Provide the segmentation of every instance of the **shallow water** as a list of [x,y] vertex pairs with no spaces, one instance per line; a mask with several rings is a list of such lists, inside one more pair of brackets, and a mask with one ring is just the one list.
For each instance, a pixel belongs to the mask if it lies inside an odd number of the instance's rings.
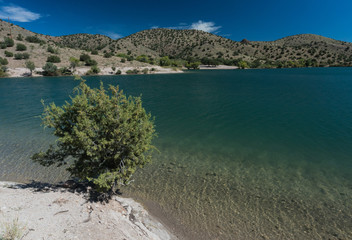
[[[162,217],[168,219],[180,234],[193,239],[352,239],[352,69],[346,68],[329,69],[305,69],[194,71],[185,74],[161,75],[88,77],[88,85],[99,86],[99,79],[110,84],[118,84],[128,94],[137,95],[141,94],[145,107],[155,115],[159,136],[155,143],[160,151],[153,159],[153,163],[136,173],[132,185],[121,190],[125,194],[139,199]],[[56,140],[41,128],[38,116],[42,110],[40,99],[62,104],[77,83],[70,78],[50,78],[0,79],[0,180],[23,181],[33,180],[54,182],[67,178],[65,171],[52,168],[47,169],[32,163],[29,159],[29,155]]]

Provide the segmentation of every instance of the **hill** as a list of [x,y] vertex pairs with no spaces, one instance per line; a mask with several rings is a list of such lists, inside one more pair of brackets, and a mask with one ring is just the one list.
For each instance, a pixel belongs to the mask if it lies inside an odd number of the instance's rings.
[[[340,41],[313,34],[303,34],[285,37],[274,41],[251,41],[245,39],[239,42],[209,33],[197,30],[153,29],[141,31],[120,39],[114,40],[106,36],[97,34],[76,34],[56,37],[35,33],[5,21],[0,21],[0,39],[4,39],[0,44],[0,63],[10,68],[24,67],[27,60],[33,61],[37,67],[43,67],[47,62],[49,57],[55,55],[61,60],[55,63],[59,68],[70,67],[69,59],[73,57],[79,59],[82,54],[86,54],[97,63],[98,67],[115,69],[125,67],[137,68],[141,71],[144,67],[153,68],[157,65],[175,67],[190,66],[196,69],[199,64],[212,65],[233,65],[245,68],[249,67],[254,68],[338,66],[352,66],[352,43]],[[10,46],[5,46],[4,41],[8,38],[13,39],[14,44]],[[25,45],[25,50],[20,51],[16,48],[19,43]],[[22,59],[18,56],[25,53],[28,58]],[[81,61],[80,66],[88,65]]]

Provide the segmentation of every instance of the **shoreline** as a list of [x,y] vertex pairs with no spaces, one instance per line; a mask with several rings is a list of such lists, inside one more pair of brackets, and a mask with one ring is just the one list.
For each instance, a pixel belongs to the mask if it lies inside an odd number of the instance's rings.
[[65,187],[65,185],[54,185],[38,183],[30,184],[0,181],[0,236],[6,232],[6,225],[16,224],[20,232],[19,238],[40,239],[50,237],[56,239],[117,239],[121,240],[125,239],[162,240],[174,240],[178,239],[167,226],[163,225],[158,219],[150,214],[141,204],[130,198],[126,198],[116,195],[107,203],[92,201],[82,189]]
[[[90,67],[77,67],[74,72],[70,75],[60,75],[63,76],[72,76],[76,75],[83,76],[103,76],[136,75],[160,74],[168,74],[185,73],[181,70],[175,70],[170,68],[166,68],[158,66],[151,66],[149,67],[126,67],[116,68],[115,72],[111,67],[101,67],[100,69],[101,71],[97,74],[87,75],[87,73],[90,69]],[[30,69],[22,67],[17,68],[8,68],[6,73],[9,75],[3,78],[9,78],[32,77],[48,77],[35,72],[41,72],[44,70],[41,68],[35,68],[35,69],[30,77]],[[127,71],[136,69],[140,72],[136,74],[128,74]],[[148,69],[148,73],[143,74],[142,69]],[[121,70],[121,74],[115,74],[116,70]],[[155,69],[155,72],[150,70]]]

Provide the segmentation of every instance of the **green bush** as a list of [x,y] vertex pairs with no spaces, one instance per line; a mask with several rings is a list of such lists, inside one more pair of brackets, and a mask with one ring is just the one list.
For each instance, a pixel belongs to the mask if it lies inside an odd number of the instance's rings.
[[0,56],[0,65],[7,65],[8,64],[8,60],[5,58],[1,58]]
[[151,153],[154,148],[152,141],[155,135],[154,119],[148,114],[142,106],[141,97],[127,97],[116,87],[110,86],[108,94],[102,83],[100,89],[90,89],[82,79],[80,85],[74,89],[75,96],[71,98],[71,102],[67,102],[62,107],[52,104],[45,106],[42,116],[43,126],[54,129],[53,133],[57,138],[55,148],[52,144],[47,151],[34,154],[31,159],[44,166],[57,165],[57,166],[68,165],[67,169],[73,176],[83,180],[91,181],[99,191],[114,192],[119,186],[128,184],[131,177],[138,167],[142,167],[151,160]]
[[26,64],[26,69],[27,67],[30,71],[30,72],[32,76],[32,73],[35,68],[35,66],[34,62],[30,61],[26,61],[25,66]]
[[54,76],[58,75],[58,71],[57,66],[50,62],[48,62],[43,68],[43,75],[46,76]]
[[111,52],[107,52],[104,54],[104,58],[109,58],[115,55]]
[[23,41],[23,36],[20,34],[19,33],[16,39],[19,41]]
[[33,43],[38,43],[42,44],[46,42],[40,39],[36,36],[28,36],[24,39],[28,42]]
[[56,63],[60,63],[61,61],[60,57],[55,55],[52,55],[47,57],[47,62]]
[[14,58],[15,60],[28,59],[30,58],[30,55],[27,53],[16,53],[15,55],[14,53]]
[[124,59],[123,57],[121,60],[121,63],[125,63],[126,61],[125,57]]
[[52,46],[48,46],[47,51],[50,53],[54,54],[58,54],[58,49],[54,49]]
[[121,70],[117,70],[115,74],[117,75],[121,75],[122,71],[121,73]]
[[5,51],[5,56],[8,57],[12,57],[15,55],[11,52],[7,51]]
[[87,54],[81,54],[80,57],[80,61],[86,62],[87,61],[91,59],[91,57]]
[[21,43],[17,43],[16,46],[16,51],[26,51],[27,49],[26,45],[25,45]]
[[0,42],[0,48],[2,49],[6,49],[7,47],[6,43],[2,42]]
[[85,65],[88,66],[93,66],[97,65],[97,61],[93,60],[94,59],[90,59],[86,61],[85,60]]
[[127,69],[126,74],[138,74],[139,72],[139,70],[138,69],[134,69],[132,70],[128,70]]
[[91,54],[94,55],[98,55],[98,51],[96,50],[92,50]]
[[101,70],[95,65],[96,66],[92,66],[90,70],[85,74],[87,75],[94,75],[98,74]]
[[5,37],[4,39],[4,43],[5,43],[7,47],[13,47],[14,45],[14,40],[8,37]]
[[147,74],[149,71],[149,69],[147,68],[145,68],[142,70],[143,74]]

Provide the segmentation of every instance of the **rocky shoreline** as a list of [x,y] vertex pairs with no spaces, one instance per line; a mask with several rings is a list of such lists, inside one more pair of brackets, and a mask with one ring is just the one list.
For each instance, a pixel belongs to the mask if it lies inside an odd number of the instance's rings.
[[107,240],[114,239],[121,240],[125,239],[158,240],[172,240],[177,239],[171,232],[156,219],[152,216],[138,203],[132,199],[115,196],[107,203],[95,201],[88,198],[84,192],[63,185],[57,186],[46,184],[24,184],[8,182],[0,182],[0,238],[8,234],[11,229],[16,229],[18,239],[94,239]]

